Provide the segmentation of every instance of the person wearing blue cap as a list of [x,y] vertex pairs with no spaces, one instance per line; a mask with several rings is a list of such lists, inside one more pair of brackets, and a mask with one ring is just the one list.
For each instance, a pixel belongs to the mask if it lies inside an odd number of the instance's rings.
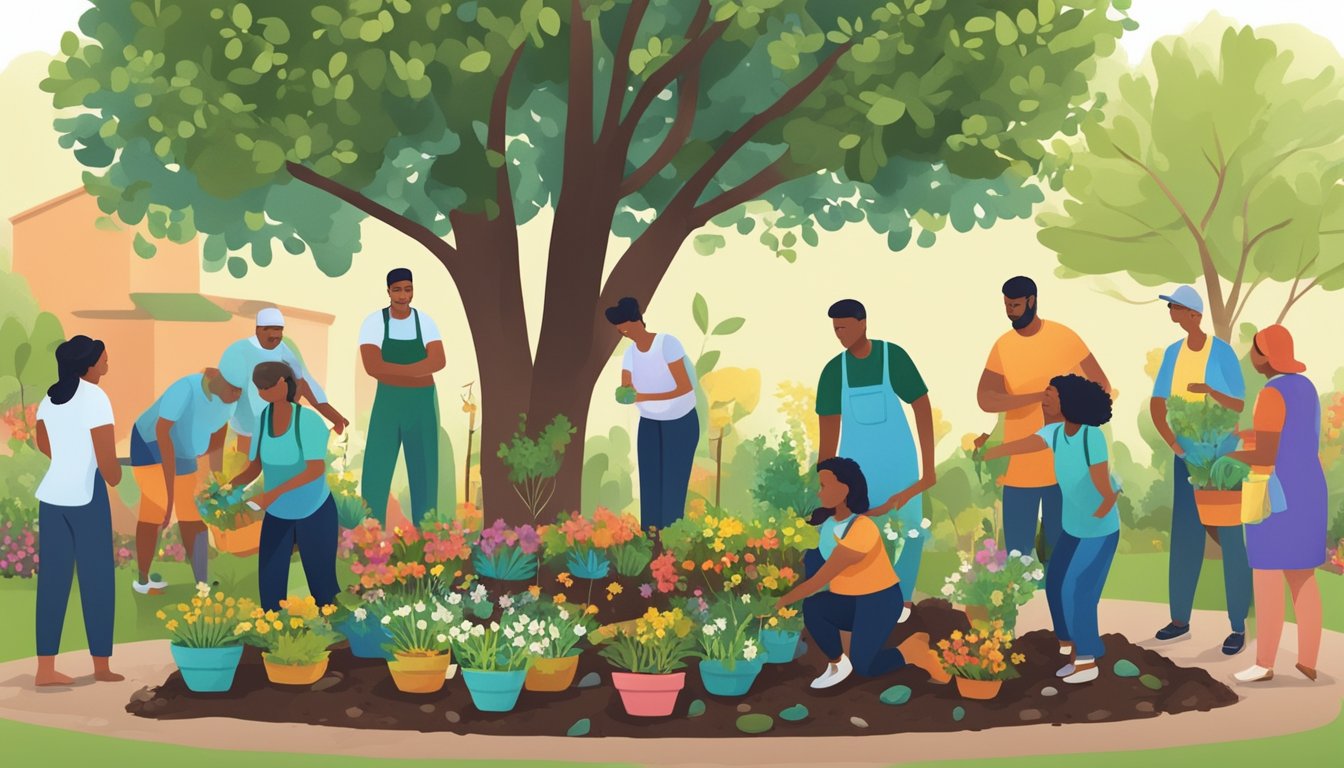
[[384,524],[393,474],[400,451],[404,451],[411,502],[411,520],[416,525],[437,504],[439,419],[437,395],[433,375],[445,367],[446,359],[439,329],[431,318],[410,306],[415,295],[411,270],[397,267],[387,274],[388,306],[369,315],[361,326],[359,341],[363,368],[378,383],[365,448],[361,493],[377,521]]
[[237,437],[238,452],[247,454],[265,404],[251,381],[256,366],[264,362],[283,362],[295,372],[298,378],[298,395],[331,423],[333,431],[340,435],[349,423],[328,401],[324,390],[303,364],[296,348],[284,342],[285,317],[277,307],[266,307],[257,312],[255,333],[230,345],[220,363],[221,370],[227,361],[238,370],[229,372],[230,376],[245,382],[245,396],[239,402],[230,424]]
[[[1183,285],[1167,295],[1158,296],[1168,305],[1171,320],[1184,331],[1185,337],[1166,348],[1150,402],[1150,411],[1155,427],[1174,453],[1172,523],[1169,564],[1170,623],[1156,633],[1157,640],[1174,640],[1188,635],[1194,597],[1204,558],[1205,527],[1200,520],[1184,454],[1194,446],[1176,437],[1168,422],[1168,401],[1174,397],[1193,402],[1211,399],[1229,410],[1240,412],[1244,409],[1245,385],[1240,363],[1233,348],[1226,342],[1205,332],[1201,327],[1204,303],[1196,289]],[[1244,649],[1246,623],[1252,596],[1252,579],[1242,525],[1206,529],[1221,547],[1228,615],[1232,631],[1222,646],[1223,654],[1234,655]]]
[[131,469],[140,492],[139,516],[136,531],[136,553],[139,576],[132,586],[140,595],[162,591],[168,583],[151,569],[160,532],[176,514],[182,541],[192,563],[196,583],[207,582],[206,528],[194,504],[198,482],[199,458],[208,455],[210,470],[221,471],[228,424],[243,393],[244,380],[235,373],[226,374],[214,368],[177,379],[136,421],[130,436]]

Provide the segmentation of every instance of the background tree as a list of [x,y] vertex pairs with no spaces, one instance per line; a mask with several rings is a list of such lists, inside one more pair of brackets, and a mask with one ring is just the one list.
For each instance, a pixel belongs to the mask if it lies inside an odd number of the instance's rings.
[[1250,296],[1267,281],[1289,285],[1279,320],[1310,290],[1344,288],[1344,148],[1344,59],[1325,41],[1299,29],[1272,38],[1250,28],[1232,29],[1224,20],[1212,19],[1184,37],[1159,41],[1140,71],[1122,76],[1101,122],[1083,126],[1085,144],[1064,176],[1064,213],[1041,213],[1039,241],[1058,254],[1062,267],[1075,274],[1127,273],[1143,285],[1202,282],[1215,333],[1229,342]]
[[[1127,18],[1108,19],[1108,0],[526,0],[484,3],[419,0],[332,0],[323,4],[184,0],[98,0],[79,22],[87,43],[69,33],[44,85],[58,107],[83,110],[57,123],[64,144],[92,169],[84,181],[104,211],[157,237],[183,241],[202,231],[206,267],[236,274],[269,263],[276,243],[292,253],[310,252],[323,273],[340,275],[360,248],[359,220],[368,215],[404,233],[435,256],[457,285],[477,351],[482,410],[483,478],[492,515],[524,518],[495,452],[524,411],[539,426],[563,412],[583,434],[594,383],[619,340],[600,310],[626,294],[648,304],[683,242],[709,223],[751,234],[782,258],[795,259],[799,240],[815,247],[820,231],[865,222],[899,251],[912,240],[927,247],[947,222],[959,231],[1030,215],[1049,138],[1074,133],[1092,103],[1087,80],[1095,57],[1110,54]],[[538,344],[529,343],[519,265],[517,229],[546,207],[554,208]],[[567,461],[557,479],[557,506],[575,509],[580,499],[581,461]],[[708,232],[693,244],[709,254],[725,239]],[[612,266],[604,258],[613,237],[621,241]]]

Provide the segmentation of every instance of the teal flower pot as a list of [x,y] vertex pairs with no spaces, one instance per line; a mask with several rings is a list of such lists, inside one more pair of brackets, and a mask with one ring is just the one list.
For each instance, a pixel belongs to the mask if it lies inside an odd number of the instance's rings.
[[387,660],[393,660],[393,655],[384,649],[384,645],[392,641],[391,635],[381,623],[379,619],[371,614],[364,622],[356,621],[352,616],[334,625],[334,629],[346,637],[350,647],[351,654],[357,658]]
[[192,692],[209,693],[227,692],[231,687],[243,650],[243,645],[207,648],[195,648],[170,644],[172,656],[182,675],[185,684]]
[[766,653],[766,662],[772,664],[782,664],[792,662],[794,659],[801,633],[795,631],[763,630],[760,634],[760,639]]
[[493,671],[472,670],[463,668],[461,671],[473,703],[478,710],[485,712],[508,712],[514,709],[525,682],[527,670]]
[[751,661],[737,660],[732,670],[727,669],[723,662],[712,660],[702,660],[699,665],[700,672],[705,690],[712,695],[730,697],[737,697],[746,695],[764,666],[765,661],[761,659]]

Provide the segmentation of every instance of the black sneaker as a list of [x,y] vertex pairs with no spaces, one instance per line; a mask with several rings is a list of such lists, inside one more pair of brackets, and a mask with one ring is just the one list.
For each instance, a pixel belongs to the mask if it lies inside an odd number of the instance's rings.
[[1174,622],[1167,625],[1156,633],[1156,639],[1164,641],[1176,639],[1188,635],[1190,631],[1190,627],[1188,623],[1184,625],[1178,625]]
[[1233,632],[1227,637],[1222,646],[1222,651],[1225,655],[1232,656],[1241,652],[1245,646],[1245,632]]

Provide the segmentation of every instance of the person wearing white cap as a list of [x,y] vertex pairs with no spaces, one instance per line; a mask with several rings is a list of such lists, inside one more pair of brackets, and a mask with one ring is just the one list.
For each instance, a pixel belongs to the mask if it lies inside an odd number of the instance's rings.
[[[1182,286],[1158,299],[1166,301],[1172,322],[1180,326],[1186,336],[1167,347],[1149,405],[1154,426],[1174,453],[1172,523],[1169,563],[1169,587],[1171,622],[1156,633],[1157,640],[1169,641],[1188,636],[1195,593],[1204,558],[1206,528],[1200,521],[1186,462],[1186,451],[1199,450],[1196,445],[1176,436],[1168,422],[1168,401],[1175,398],[1191,401],[1211,400],[1238,413],[1244,409],[1245,385],[1240,363],[1233,348],[1226,342],[1205,332],[1201,327],[1204,303],[1199,293],[1191,286]],[[1232,631],[1222,646],[1223,654],[1234,655],[1244,649],[1246,624],[1252,596],[1252,579],[1242,525],[1206,529],[1221,546],[1228,617]]]
[[225,350],[226,358],[230,352],[242,353],[234,360],[241,370],[231,373],[246,382],[245,395],[239,402],[230,425],[238,437],[237,446],[239,451],[246,454],[250,448],[264,402],[251,382],[253,369],[262,362],[282,362],[290,366],[297,376],[300,399],[306,400],[331,423],[335,434],[341,434],[349,423],[327,400],[324,390],[303,364],[295,348],[284,343],[285,318],[277,307],[265,307],[257,313],[255,335],[238,341]]

